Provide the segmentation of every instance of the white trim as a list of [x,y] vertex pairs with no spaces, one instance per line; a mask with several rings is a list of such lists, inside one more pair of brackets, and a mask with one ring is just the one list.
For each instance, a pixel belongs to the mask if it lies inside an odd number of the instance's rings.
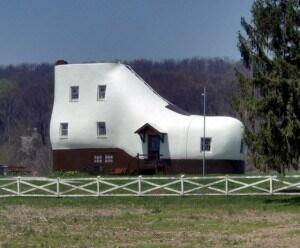
[[108,136],[106,135],[101,136],[97,135],[96,138],[99,139],[108,139]]

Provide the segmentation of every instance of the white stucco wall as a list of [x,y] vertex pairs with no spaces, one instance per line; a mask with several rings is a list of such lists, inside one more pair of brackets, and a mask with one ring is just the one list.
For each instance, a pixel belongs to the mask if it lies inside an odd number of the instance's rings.
[[[161,152],[165,158],[180,159],[201,159],[203,155],[200,150],[200,141],[203,134],[203,117],[194,115],[186,116],[165,108],[169,103],[155,92],[132,71],[123,64],[107,63],[97,63],[93,64],[72,64],[55,66],[55,93],[53,109],[50,126],[50,136],[53,149],[114,148],[121,148],[133,157],[138,153],[147,153],[146,143],[143,144],[139,136],[133,132],[146,123],[153,123],[159,127],[167,133],[164,143],[161,143]],[[240,146],[242,137],[243,125],[239,120],[228,117],[206,117],[206,137],[212,138],[211,151],[205,153],[208,159],[222,159],[243,160],[245,155],[240,153]],[[107,137],[97,137],[97,130],[96,123],[102,121],[106,122]],[[75,102],[70,101],[70,86],[79,86],[79,100]],[[97,101],[97,85],[106,85],[106,96],[104,100]],[[61,139],[60,134],[60,126],[61,122],[68,122],[68,138]]]

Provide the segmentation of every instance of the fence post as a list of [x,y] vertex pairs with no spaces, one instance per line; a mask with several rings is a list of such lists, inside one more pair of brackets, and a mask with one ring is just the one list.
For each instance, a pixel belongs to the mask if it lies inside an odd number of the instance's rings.
[[138,178],[138,195],[141,196],[141,184],[142,178],[141,174]]
[[99,198],[100,194],[100,184],[99,179],[100,181],[100,176],[97,176],[96,180],[97,188],[97,195]]
[[226,173],[225,180],[225,193],[227,197],[228,194],[228,176]]
[[20,181],[21,179],[19,175],[17,178],[17,195],[20,196]]
[[181,183],[181,191],[180,195],[183,196],[184,194],[184,175],[181,175],[180,181]]
[[273,192],[273,176],[270,176],[270,193],[272,196]]
[[56,193],[57,197],[60,197],[60,186],[59,188],[60,184],[60,179],[58,176],[57,181],[57,185],[56,189],[57,193],[56,191],[57,195]]

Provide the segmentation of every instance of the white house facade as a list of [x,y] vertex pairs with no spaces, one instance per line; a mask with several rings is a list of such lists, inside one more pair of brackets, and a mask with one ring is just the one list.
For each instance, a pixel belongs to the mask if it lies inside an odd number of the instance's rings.
[[55,88],[54,101],[50,127],[50,136],[52,145],[54,169],[59,170],[91,171],[102,174],[149,173],[159,170],[169,173],[202,173],[202,162],[205,151],[206,165],[205,169],[207,173],[244,173],[243,125],[239,120],[229,117],[206,117],[206,123],[205,140],[203,133],[203,116],[189,114],[181,110],[160,96],[127,65],[116,63],[94,63],[92,64],[61,64],[55,66]]

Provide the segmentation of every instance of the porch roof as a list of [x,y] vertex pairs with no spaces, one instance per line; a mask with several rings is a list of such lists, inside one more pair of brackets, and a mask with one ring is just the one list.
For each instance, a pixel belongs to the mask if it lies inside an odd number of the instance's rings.
[[166,134],[166,132],[158,126],[156,124],[150,123],[145,123],[145,124],[135,131],[134,133],[141,134],[143,134],[147,132],[148,131],[153,131],[154,133],[161,134]]

